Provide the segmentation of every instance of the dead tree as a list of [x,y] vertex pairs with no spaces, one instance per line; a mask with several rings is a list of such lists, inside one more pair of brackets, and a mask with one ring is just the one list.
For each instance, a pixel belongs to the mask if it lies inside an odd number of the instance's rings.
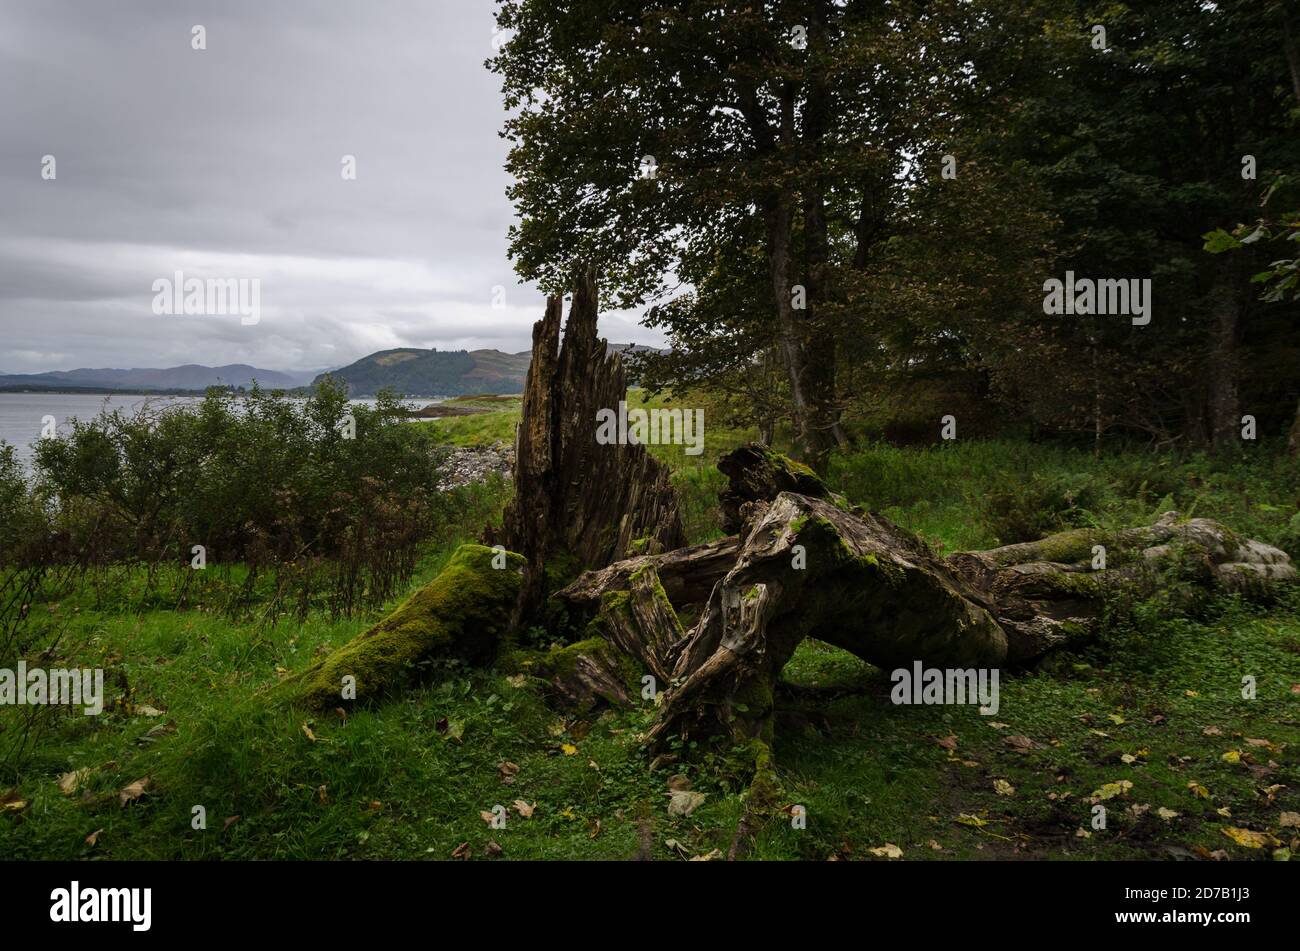
[[505,510],[501,532],[489,532],[485,540],[523,555],[527,564],[523,604],[531,608],[546,591],[545,569],[571,577],[577,570],[602,567],[635,551],[660,552],[681,547],[686,541],[668,469],[638,444],[599,444],[595,438],[598,410],[616,410],[627,395],[626,378],[620,355],[607,353],[607,343],[597,337],[598,295],[592,276],[579,275],[560,347],[561,298],[549,297],[544,318],[534,324],[532,354],[516,437],[514,497]]
[[[623,561],[582,575],[557,596],[592,616],[609,641],[665,681],[666,697],[648,739],[655,746],[672,737],[729,736],[733,739],[769,738],[774,688],[782,669],[804,637],[820,639],[886,669],[919,662],[941,668],[982,668],[1024,665],[1088,632],[1113,589],[1153,590],[1172,568],[1205,585],[1239,588],[1296,578],[1285,552],[1235,534],[1217,522],[1167,513],[1152,525],[1113,532],[1075,530],[1033,542],[940,558],[918,538],[878,515],[853,510],[820,487],[811,495],[776,489],[797,471],[772,478],[769,470],[785,461],[762,447],[744,447],[719,463],[732,479],[723,499],[745,514],[740,534],[705,546]],[[773,498],[757,498],[755,485],[776,491]],[[681,615],[697,617],[688,630],[679,625]]]

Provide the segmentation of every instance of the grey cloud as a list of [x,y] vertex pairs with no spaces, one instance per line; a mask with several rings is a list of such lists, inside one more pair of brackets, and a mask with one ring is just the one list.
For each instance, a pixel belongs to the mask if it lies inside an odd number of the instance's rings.
[[[505,251],[510,218],[497,81],[481,64],[491,54],[492,2],[485,0],[290,3],[286,0],[227,0],[219,4],[165,0],[112,3],[0,0],[0,129],[0,340],[0,371],[23,372],[80,367],[244,362],[284,370],[345,363],[383,346],[528,348],[531,322],[541,315],[542,295],[517,283]],[[200,275],[262,278],[262,323],[248,328],[232,317],[164,318],[151,313],[151,281],[187,267]],[[612,339],[662,343],[628,315],[608,315],[601,330]],[[58,178],[42,182],[39,162],[46,153],[56,156]],[[207,27],[207,51],[189,48],[193,24]],[[356,155],[358,180],[341,179],[340,159]],[[507,308],[491,307],[493,285],[506,287]]]

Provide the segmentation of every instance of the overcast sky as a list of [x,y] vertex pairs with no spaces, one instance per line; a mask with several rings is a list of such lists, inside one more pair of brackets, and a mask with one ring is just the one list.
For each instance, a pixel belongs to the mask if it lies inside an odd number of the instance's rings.
[[[343,365],[376,350],[402,346],[524,351],[544,300],[535,288],[518,284],[506,252],[506,231],[514,215],[507,199],[498,81],[481,64],[492,52],[492,0],[113,0],[0,0],[0,372],[23,373],[57,369],[243,363],[271,369],[304,370]],[[227,315],[155,316],[153,282],[178,271],[188,277],[261,279],[261,316],[255,325]],[[629,314],[603,317],[601,331],[610,340],[662,343]],[[206,27],[206,50],[192,50],[192,27]],[[343,155],[356,157],[356,180],[341,176]],[[42,180],[42,159],[54,155],[56,178]],[[505,307],[493,307],[493,287],[505,287]]]

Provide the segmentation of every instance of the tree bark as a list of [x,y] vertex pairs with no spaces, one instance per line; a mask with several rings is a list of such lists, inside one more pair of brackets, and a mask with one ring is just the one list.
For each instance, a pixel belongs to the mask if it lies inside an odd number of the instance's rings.
[[640,549],[650,554],[680,548],[686,540],[669,471],[641,445],[628,443],[597,443],[598,411],[617,413],[628,392],[620,355],[607,353],[606,341],[597,338],[597,290],[591,274],[579,274],[560,348],[561,299],[550,297],[544,318],[534,325],[532,359],[526,380],[521,419],[516,436],[514,496],[504,512],[501,531],[489,531],[484,540],[525,556],[527,571],[520,604],[520,616],[534,608],[545,592],[544,570],[548,564],[557,572],[603,567]]
[[[636,644],[651,644],[657,677],[671,669],[671,685],[647,739],[657,747],[676,737],[769,741],[774,688],[782,669],[804,637],[823,640],[883,668],[907,667],[917,660],[930,667],[969,669],[1024,665],[1090,631],[1110,591],[1121,584],[1148,594],[1162,584],[1163,570],[1175,566],[1208,586],[1247,590],[1267,582],[1295,580],[1296,572],[1284,551],[1239,536],[1209,519],[1184,520],[1169,512],[1152,525],[1108,533],[1083,528],[1037,541],[939,558],[920,539],[878,515],[852,510],[822,488],[820,498],[782,488],[771,475],[771,452],[757,447],[744,447],[719,463],[731,480],[730,495],[745,500],[737,509],[744,521],[738,536],[681,555],[631,560],[581,577],[559,596],[574,605],[606,603],[612,594],[647,598],[656,588],[663,596],[636,614],[636,624],[605,631],[605,636],[650,668]],[[714,582],[696,622],[685,633],[663,608],[680,610],[699,596],[706,578]],[[670,579],[692,565],[707,566],[691,590],[679,582],[651,583],[650,570]]]
[[1236,350],[1240,312],[1240,304],[1235,281],[1236,271],[1235,262],[1227,262],[1223,267],[1219,280],[1210,297],[1211,323],[1209,355],[1210,361],[1210,392],[1209,397],[1211,449],[1221,451],[1240,445],[1240,409],[1237,382],[1237,359]]

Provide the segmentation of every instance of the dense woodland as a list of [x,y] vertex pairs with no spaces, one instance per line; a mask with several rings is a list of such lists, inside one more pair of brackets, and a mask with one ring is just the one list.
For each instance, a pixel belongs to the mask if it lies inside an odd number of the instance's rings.
[[[946,2],[619,3],[510,0],[499,20],[514,36],[493,61],[514,111],[507,127],[519,214],[512,245],[522,275],[562,290],[579,261],[596,265],[609,302],[650,306],[649,323],[668,332],[675,352],[645,360],[651,385],[697,381],[730,394],[735,415],[767,431],[789,419],[806,456],[817,460],[861,431],[916,440],[935,439],[942,415],[955,415],[962,434],[1062,434],[1105,446],[1117,440],[1228,451],[1242,445],[1242,415],[1255,417],[1260,439],[1293,436],[1300,390],[1294,241],[1300,204],[1300,18],[1292,0],[1171,0],[1110,4],[1058,0]],[[1143,327],[1115,315],[1044,315],[1044,282],[1069,270],[1082,279],[1150,279],[1152,311]]]

